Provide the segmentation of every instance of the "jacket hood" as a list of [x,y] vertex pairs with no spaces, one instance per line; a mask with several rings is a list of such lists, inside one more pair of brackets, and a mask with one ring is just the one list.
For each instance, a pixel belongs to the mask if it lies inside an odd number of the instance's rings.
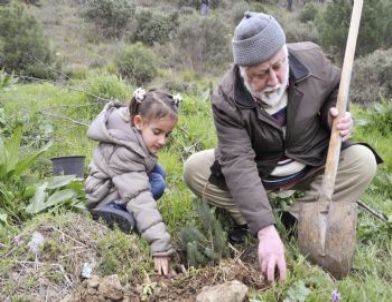
[[149,152],[139,132],[131,125],[128,107],[123,104],[115,102],[111,102],[106,104],[102,111],[92,123],[87,132],[87,136],[92,139],[99,142],[121,145],[129,149],[143,157],[150,153]]

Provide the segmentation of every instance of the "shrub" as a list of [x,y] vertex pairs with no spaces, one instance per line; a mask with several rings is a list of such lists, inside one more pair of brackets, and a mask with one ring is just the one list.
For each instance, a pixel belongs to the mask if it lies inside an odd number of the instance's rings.
[[136,15],[137,26],[132,38],[133,41],[139,41],[151,46],[155,43],[163,44],[168,41],[171,37],[171,33],[178,27],[178,14],[167,15],[169,16],[153,13],[148,10],[144,10]]
[[98,30],[104,37],[109,38],[113,37],[116,38],[120,37],[123,33],[130,19],[135,13],[135,9],[133,5],[130,0],[87,0],[84,7],[83,15],[87,20],[93,22]]
[[207,17],[193,16],[180,25],[177,36],[178,40],[177,52],[176,56],[180,59],[181,63],[197,71],[203,71],[207,69],[211,71],[215,69],[224,63],[231,60],[230,53],[230,37],[226,23],[215,17]]
[[[115,99],[122,101],[127,100],[130,96],[130,91],[129,87],[125,84],[123,80],[112,74],[104,74],[95,76],[88,81],[87,94],[88,92],[88,98],[91,103],[97,102],[103,104],[110,100]],[[97,110],[99,111],[99,107]]]
[[140,85],[148,83],[156,76],[158,71],[156,66],[157,64],[157,60],[155,55],[149,48],[144,47],[140,42],[132,45],[127,46],[120,50],[115,59],[115,63],[121,75],[130,79],[132,83],[139,86]]
[[319,11],[319,6],[315,3],[311,2],[307,2],[301,10],[299,14],[299,19],[300,21],[305,23],[310,21],[314,21]]
[[[392,22],[390,17],[392,13],[392,6],[389,0],[369,0],[364,2],[356,53],[359,55],[365,55],[372,52],[376,49],[381,48],[390,48],[392,45],[392,38],[390,34],[392,30]],[[323,47],[329,51],[338,61],[342,61],[344,55],[352,7],[352,1],[346,0],[336,0],[329,4],[323,12],[319,14],[316,23],[320,33],[320,39]]]
[[181,238],[182,248],[186,253],[188,266],[198,267],[203,266],[209,263],[218,263],[224,257],[228,255],[228,251],[226,239],[226,235],[220,222],[215,216],[215,209],[211,208],[203,201],[198,200],[194,202],[195,208],[194,210],[199,223],[188,223],[181,231]]
[[355,61],[352,85],[352,101],[362,104],[367,104],[379,101],[381,97],[388,98],[392,98],[392,48],[385,50],[377,50],[370,54]]
[[278,19],[284,29],[286,36],[287,41],[289,42],[312,41],[317,43],[319,39],[319,34],[316,27],[314,26],[313,22],[309,22],[305,23],[298,22],[298,20],[294,14],[284,14]]
[[8,72],[14,72],[25,75],[42,78],[53,78],[54,74],[50,66],[54,63],[53,56],[47,40],[44,36],[42,30],[37,21],[33,16],[28,13],[24,6],[20,5],[12,5],[8,6],[0,7],[0,68],[4,68]]

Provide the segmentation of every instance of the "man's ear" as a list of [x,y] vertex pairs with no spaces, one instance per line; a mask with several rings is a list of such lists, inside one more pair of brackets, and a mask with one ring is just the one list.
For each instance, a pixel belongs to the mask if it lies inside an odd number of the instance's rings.
[[141,130],[143,125],[143,120],[141,116],[139,115],[135,115],[133,118],[133,125],[139,130]]

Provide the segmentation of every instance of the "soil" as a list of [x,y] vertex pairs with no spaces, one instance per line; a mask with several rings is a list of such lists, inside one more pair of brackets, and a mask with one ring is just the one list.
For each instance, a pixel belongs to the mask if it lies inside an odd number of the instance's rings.
[[[204,286],[210,286],[233,280],[241,281],[251,289],[260,289],[267,286],[262,279],[255,253],[256,247],[250,246],[242,252],[236,251],[234,257],[222,260],[218,265],[197,269],[193,268],[186,269],[184,265],[176,262],[169,277],[163,277],[150,272],[141,271],[132,275],[131,282],[120,282],[120,276],[114,275],[105,275],[97,269],[87,280],[81,277],[82,266],[86,263],[99,262],[100,256],[97,251],[97,238],[101,238],[111,231],[104,226],[78,214],[67,214],[62,224],[52,217],[32,227],[27,227],[16,237],[8,249],[0,250],[0,264],[3,268],[0,272],[0,301],[7,301],[22,297],[30,301],[61,301],[65,302],[104,301],[195,301],[197,295]],[[33,232],[39,232],[47,241],[36,255],[29,250]]]

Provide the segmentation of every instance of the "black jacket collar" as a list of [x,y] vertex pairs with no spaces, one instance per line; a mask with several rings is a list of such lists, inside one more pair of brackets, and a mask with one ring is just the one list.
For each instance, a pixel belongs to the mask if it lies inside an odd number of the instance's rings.
[[[238,107],[249,108],[254,108],[256,105],[249,91],[245,87],[243,78],[241,77],[240,72],[238,65],[234,65],[234,99],[235,103]],[[309,75],[309,71],[293,54],[289,52],[289,83],[295,84],[299,82],[305,78]]]

